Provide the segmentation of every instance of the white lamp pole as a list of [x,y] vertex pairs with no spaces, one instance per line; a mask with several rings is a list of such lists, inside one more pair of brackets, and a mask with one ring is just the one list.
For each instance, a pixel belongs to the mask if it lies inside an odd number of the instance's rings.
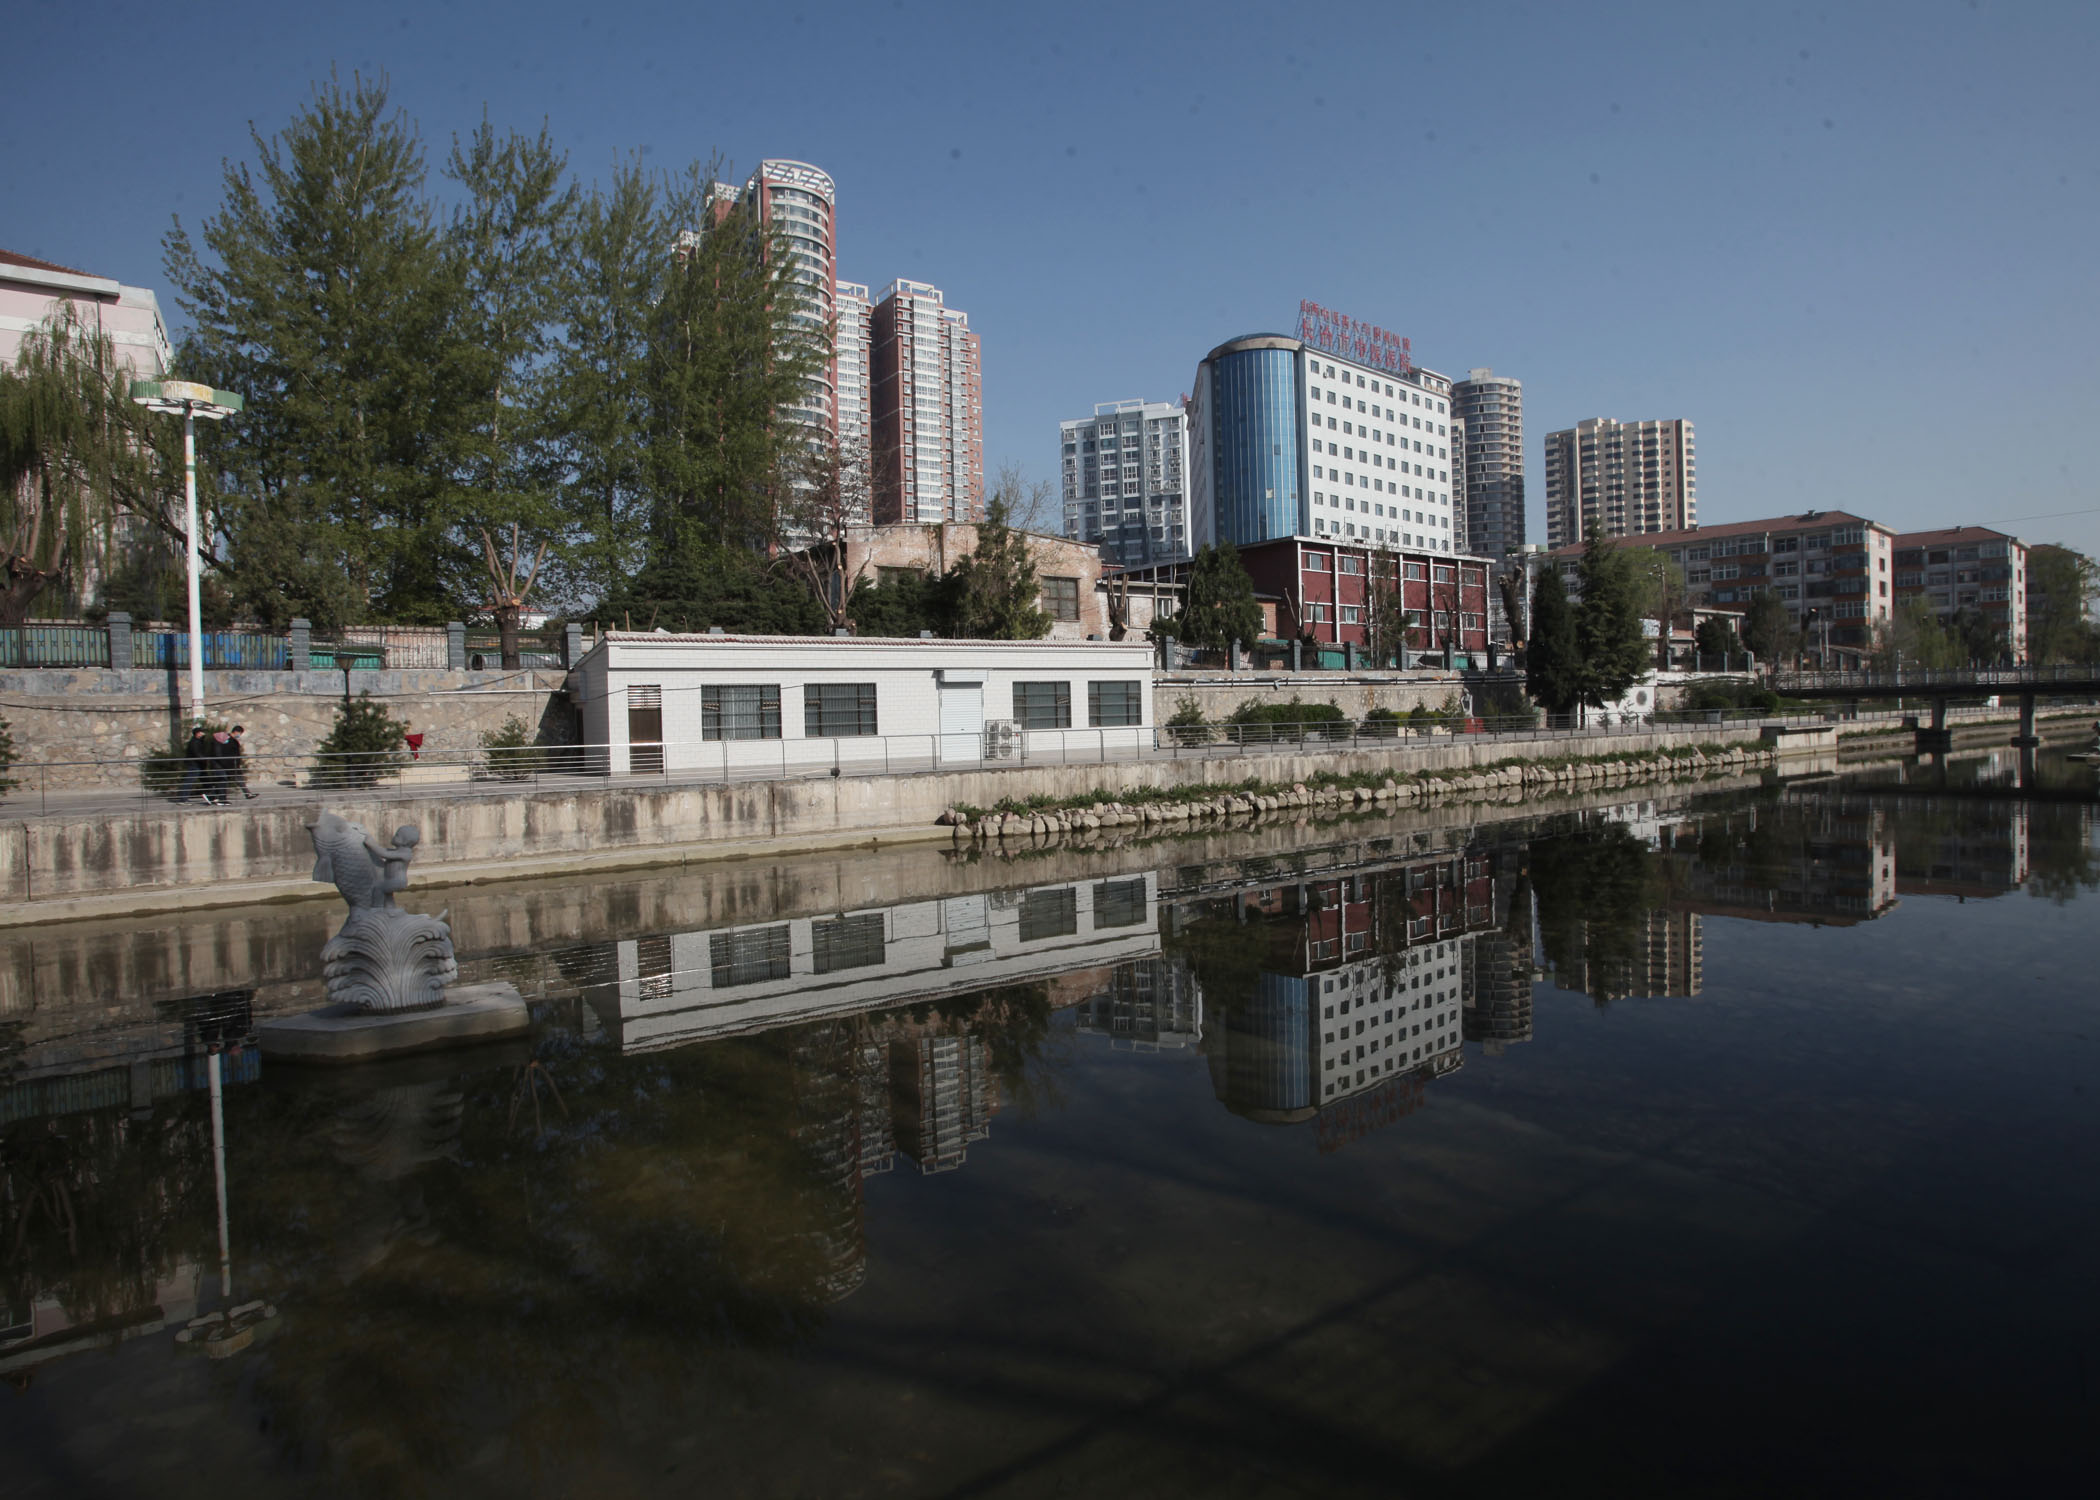
[[203,669],[204,657],[201,627],[201,560],[195,462],[195,419],[221,420],[243,409],[244,397],[194,382],[133,380],[130,390],[131,400],[154,411],[181,415],[184,420],[184,461],[185,477],[190,716],[193,726],[204,723]]

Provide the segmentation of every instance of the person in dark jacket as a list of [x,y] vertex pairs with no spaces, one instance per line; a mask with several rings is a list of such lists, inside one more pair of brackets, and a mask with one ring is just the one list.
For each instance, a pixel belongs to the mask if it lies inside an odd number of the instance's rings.
[[227,788],[229,792],[237,790],[247,799],[254,799],[258,794],[247,785],[248,774],[245,760],[244,725],[235,724],[229,732],[228,739],[231,755],[227,765]]
[[177,798],[178,802],[189,803],[200,790],[206,803],[212,801],[211,787],[216,760],[214,745],[209,732],[200,724],[195,726],[183,752],[184,771]]
[[241,752],[230,731],[221,730],[212,734],[210,793],[206,801],[216,800],[218,805],[227,805],[239,773]]

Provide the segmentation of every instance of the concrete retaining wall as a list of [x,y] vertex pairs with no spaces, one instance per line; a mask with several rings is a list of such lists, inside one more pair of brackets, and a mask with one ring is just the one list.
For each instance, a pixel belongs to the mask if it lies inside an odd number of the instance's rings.
[[[883,839],[947,836],[934,821],[950,805],[991,806],[1003,799],[1261,781],[1289,783],[1317,774],[1461,769],[1523,755],[1536,758],[1648,751],[1689,737],[1634,734],[1516,743],[1444,736],[1391,748],[1011,768],[923,775],[684,786],[533,789],[512,797],[447,800],[346,792],[328,805],[383,837],[410,821],[423,829],[417,869],[425,883],[456,866],[466,878],[583,866],[745,855],[783,847],[843,847]],[[181,900],[226,904],[268,895],[301,895],[313,862],[306,805],[195,809],[158,808],[0,824],[0,921],[40,920],[31,909],[51,903],[108,903],[124,893],[181,892]],[[1710,731],[1701,738],[1738,744],[1756,741],[1756,727]]]
[[[559,671],[484,672],[416,670],[271,672],[233,670],[206,673],[207,712],[214,718],[247,725],[246,746],[265,776],[272,756],[308,756],[330,732],[347,683],[352,694],[368,691],[394,715],[413,722],[429,752],[478,750],[481,736],[514,715],[539,728],[543,743],[574,743],[576,715],[562,691],[565,674]],[[137,772],[125,763],[164,752],[182,725],[187,674],[155,669],[0,671],[0,714],[8,718],[18,760],[17,774],[30,765],[80,761],[119,762],[111,766],[56,766],[44,773],[30,772],[27,784],[57,790],[137,785]]]

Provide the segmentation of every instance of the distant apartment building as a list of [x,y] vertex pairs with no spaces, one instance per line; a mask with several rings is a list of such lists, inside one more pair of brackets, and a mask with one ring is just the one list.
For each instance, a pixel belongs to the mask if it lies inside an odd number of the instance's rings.
[[1979,613],[2001,632],[2013,661],[2025,661],[2028,655],[2027,545],[2014,536],[1988,528],[1971,526],[1898,534],[1894,540],[1894,596],[1898,604],[1912,598],[1923,599],[1943,622],[1964,610]]
[[1126,567],[1147,566],[1188,556],[1187,423],[1184,408],[1177,403],[1130,400],[1096,405],[1092,417],[1064,421],[1060,427],[1064,535],[1097,546],[1104,562]]
[[[813,331],[827,328],[833,320],[837,269],[836,194],[834,181],[820,169],[801,161],[763,160],[740,191],[719,184],[710,203],[713,223],[734,204],[755,212],[761,222],[782,231],[794,281],[803,289],[804,304],[796,310],[795,319]],[[823,370],[802,399],[788,407],[790,418],[826,439],[838,437],[838,374],[835,362]]]
[[1620,537],[1687,530],[1696,526],[1696,471],[1692,422],[1682,419],[1623,423],[1597,417],[1548,435],[1544,451],[1549,549],[1580,542],[1599,526]]
[[1524,461],[1521,382],[1480,367],[1452,385],[1453,439],[1453,488],[1459,547],[1473,555],[1497,559],[1523,548],[1526,538]]
[[[1797,515],[1624,537],[1623,544],[1661,551],[1681,568],[1686,582],[1686,605],[1692,609],[1741,610],[1761,591],[1769,589],[1786,605],[1795,624],[1807,632],[1806,648],[1812,656],[1826,651],[1850,659],[1873,647],[1876,630],[1891,617],[1895,533],[1879,523],[1842,511],[1812,511]],[[1578,579],[1583,543],[1569,543],[1546,553],[1573,587]]]
[[871,310],[869,330],[869,397],[874,516],[877,524],[971,522],[982,519],[984,504],[980,346],[964,312],[946,306],[942,291],[926,283],[900,279],[887,286]]
[[842,280],[835,283],[835,349],[837,428],[841,450],[865,462],[872,451],[871,356],[873,303],[866,285]]

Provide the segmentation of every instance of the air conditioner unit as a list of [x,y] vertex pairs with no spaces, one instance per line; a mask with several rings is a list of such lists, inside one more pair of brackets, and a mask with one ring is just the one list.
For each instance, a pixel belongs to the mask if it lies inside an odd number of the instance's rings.
[[1017,721],[1012,719],[992,719],[985,722],[985,750],[984,755],[986,760],[1010,760],[1017,758],[1019,746],[1019,726]]

